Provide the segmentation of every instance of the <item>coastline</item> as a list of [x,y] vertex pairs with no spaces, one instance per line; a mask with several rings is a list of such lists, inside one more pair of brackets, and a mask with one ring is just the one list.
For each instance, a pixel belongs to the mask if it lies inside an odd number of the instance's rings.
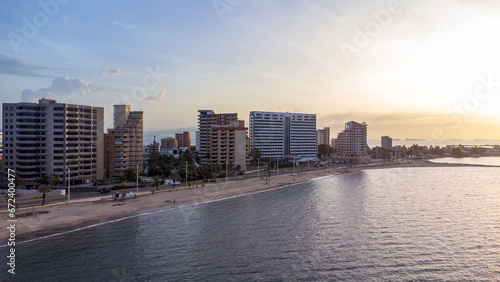
[[[327,176],[356,172],[373,169],[428,167],[496,167],[494,166],[445,163],[435,163],[427,161],[414,161],[415,162],[379,164],[381,165],[369,165],[349,168],[348,172],[341,170],[326,169],[292,174],[290,173],[271,177],[271,181],[267,184],[261,179],[255,178],[238,181],[221,182],[196,188],[166,189],[142,195],[136,199],[132,198],[119,201],[112,201],[110,195],[104,196],[104,200],[80,202],[72,202],[68,205],[63,204],[40,207],[20,209],[16,211],[17,220],[16,229],[16,242],[18,243],[55,235],[145,214],[165,209],[176,208],[210,201],[221,200],[232,197],[245,195],[256,192],[268,190]],[[0,246],[6,246],[9,230],[3,226],[0,230]],[[2,210],[1,215],[6,225],[7,213]],[[30,216],[20,217],[30,213],[36,213]]]

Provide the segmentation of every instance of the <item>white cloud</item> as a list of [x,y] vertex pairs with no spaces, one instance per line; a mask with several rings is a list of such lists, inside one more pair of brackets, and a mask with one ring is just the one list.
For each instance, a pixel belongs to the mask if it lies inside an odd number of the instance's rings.
[[111,76],[113,77],[122,74],[127,73],[128,71],[116,68],[106,68],[108,69],[103,69],[101,72],[100,77],[104,77]]
[[113,21],[113,24],[117,26],[122,27],[129,30],[133,30],[137,29],[137,25],[133,24],[128,24],[116,21]]
[[71,78],[65,76],[53,79],[52,84],[48,87],[33,91],[29,89],[25,89],[22,93],[21,97],[22,101],[33,102],[43,97],[48,98],[53,98],[53,99],[68,95],[75,93],[84,96],[90,95],[93,92],[98,91],[101,87],[79,79]]
[[152,97],[148,97],[147,100],[161,101],[162,100],[165,98],[167,91],[166,89],[162,89],[162,90],[159,94],[158,96]]

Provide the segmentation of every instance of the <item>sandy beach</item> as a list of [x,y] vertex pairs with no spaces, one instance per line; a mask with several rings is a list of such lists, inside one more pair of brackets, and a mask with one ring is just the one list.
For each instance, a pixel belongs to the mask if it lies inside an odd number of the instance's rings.
[[[302,172],[295,174],[288,173],[279,176],[273,175],[268,185],[263,179],[253,178],[244,180],[214,183],[207,184],[203,187],[194,188],[170,189],[169,186],[160,187],[160,191],[155,192],[154,194],[148,193],[135,198],[131,198],[118,201],[113,201],[110,195],[104,196],[104,200],[81,202],[71,202],[67,205],[63,204],[40,207],[18,209],[15,214],[17,218],[16,229],[16,243],[63,232],[74,230],[79,228],[140,214],[151,210],[230,197],[306,181],[323,176],[357,172],[369,169],[382,169],[400,167],[425,167],[476,166],[474,165],[452,164],[441,164],[424,161],[363,166],[352,168],[347,171],[329,169],[307,172]],[[6,245],[9,234],[7,218],[7,211],[1,211],[0,215],[4,221],[0,230],[0,245]]]

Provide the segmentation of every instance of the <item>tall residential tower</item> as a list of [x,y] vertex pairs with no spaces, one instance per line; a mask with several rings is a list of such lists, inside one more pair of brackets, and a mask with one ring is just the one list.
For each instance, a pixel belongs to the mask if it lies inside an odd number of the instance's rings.
[[293,155],[303,158],[307,157],[312,158],[316,157],[316,114],[289,113],[281,112],[270,112],[252,111],[250,114],[250,149],[259,149],[262,159],[268,159],[281,158],[289,155]]
[[128,169],[142,171],[143,167],[143,111],[131,111],[130,105],[114,105],[114,125],[112,129],[108,129],[108,133],[105,136],[106,154],[105,163],[106,176],[118,176],[122,174]]
[[45,99],[40,99],[38,103],[3,103],[3,150],[3,168],[4,174],[9,168],[16,171],[23,183],[28,186],[35,185],[35,182],[45,176],[58,175],[60,180],[66,182],[69,173],[72,184],[90,183],[104,177],[104,149],[103,128],[104,108],[98,107],[59,103],[55,100]]

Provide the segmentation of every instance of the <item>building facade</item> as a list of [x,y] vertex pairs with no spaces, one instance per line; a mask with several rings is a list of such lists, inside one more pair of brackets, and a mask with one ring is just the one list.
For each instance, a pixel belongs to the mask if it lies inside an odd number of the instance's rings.
[[337,154],[340,155],[350,157],[359,157],[367,155],[368,152],[367,147],[367,125],[365,122],[361,123],[350,121],[345,124],[345,129],[338,134],[336,144]]
[[44,176],[58,175],[60,181],[66,182],[69,174],[72,184],[92,183],[98,179],[104,179],[104,137],[103,133],[104,121],[104,108],[98,107],[59,103],[55,100],[45,99],[40,99],[38,103],[3,103],[3,168],[4,174],[9,168],[15,170],[24,184],[30,186]]
[[317,141],[317,146],[322,145],[330,145],[330,127],[324,127],[323,129],[319,129],[316,131]]
[[386,149],[391,150],[392,148],[392,138],[391,138],[388,136],[382,136],[381,139],[381,147]]
[[231,169],[239,165],[243,171],[246,171],[246,162],[248,154],[247,135],[248,128],[244,126],[244,121],[239,121],[237,122],[231,122],[227,125],[215,126],[211,127],[210,140],[210,162],[222,165],[227,163],[232,165]]
[[143,111],[131,111],[130,105],[114,105],[114,125],[112,129],[108,129],[108,133],[105,136],[106,155],[105,158],[105,168],[107,176],[119,176],[129,169],[143,171]]
[[170,137],[165,137],[167,138],[162,138],[160,141],[160,149],[167,149],[172,150],[170,149],[178,148],[178,142],[176,138]]
[[212,110],[199,110],[198,121],[197,144],[197,150],[201,165],[206,165],[210,163],[211,137],[210,138],[211,131],[211,127],[218,127],[228,125],[232,122],[237,122],[238,118],[236,113],[229,113],[217,114]]
[[184,133],[176,133],[175,136],[176,141],[177,139],[178,147],[181,148],[185,148],[190,149],[191,145],[191,136],[190,132],[186,131],[182,132]]
[[317,142],[316,131],[316,114],[289,113],[281,112],[272,112],[252,111],[250,114],[250,124],[249,129],[250,133],[250,149],[259,149],[262,159],[269,159],[282,158],[289,155],[293,155],[300,158],[312,158],[316,157]]

